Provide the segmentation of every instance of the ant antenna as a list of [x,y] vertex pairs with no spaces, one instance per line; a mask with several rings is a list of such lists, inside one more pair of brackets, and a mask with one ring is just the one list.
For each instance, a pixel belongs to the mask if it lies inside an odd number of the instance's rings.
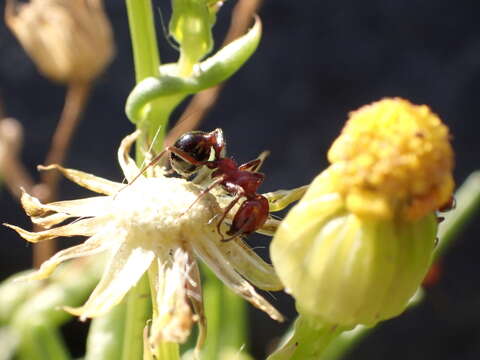
[[180,51],[180,49],[178,45],[172,40],[173,38],[169,33],[166,26],[164,19],[162,10],[160,6],[157,6],[157,10],[159,14],[161,27],[162,27],[162,30],[164,37],[167,41],[169,45],[177,51]]

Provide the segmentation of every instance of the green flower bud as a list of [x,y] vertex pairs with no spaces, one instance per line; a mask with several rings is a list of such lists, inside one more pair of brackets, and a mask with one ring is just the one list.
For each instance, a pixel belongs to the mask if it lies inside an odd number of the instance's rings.
[[276,269],[286,288],[295,298],[298,311],[302,314],[315,317],[325,322],[347,326],[353,326],[358,324],[373,325],[382,320],[394,317],[403,311],[424,277],[429,267],[435,242],[437,224],[434,214],[428,215],[417,221],[394,220],[380,220],[360,217],[349,212],[343,205],[341,197],[334,193],[312,196],[326,182],[329,175],[327,170],[312,183],[311,189],[297,206],[293,208],[278,229],[271,247],[271,256]]
[[185,76],[190,75],[194,65],[200,61],[212,48],[213,44],[213,39],[211,29],[215,22],[217,7],[212,5],[212,1],[204,0],[172,0],[172,17],[170,21],[169,28],[170,33],[180,45],[181,51],[179,63],[180,67],[180,75]]
[[437,224],[435,210],[452,197],[453,182],[451,172],[453,165],[453,152],[450,146],[448,130],[428,107],[414,105],[405,100],[396,98],[383,100],[364,107],[352,113],[342,133],[329,151],[330,166],[313,181],[303,199],[291,210],[278,229],[271,245],[271,258],[279,276],[286,288],[295,298],[298,311],[305,318],[346,328],[361,324],[370,326],[400,314],[404,310],[425,276],[430,264],[436,240]]

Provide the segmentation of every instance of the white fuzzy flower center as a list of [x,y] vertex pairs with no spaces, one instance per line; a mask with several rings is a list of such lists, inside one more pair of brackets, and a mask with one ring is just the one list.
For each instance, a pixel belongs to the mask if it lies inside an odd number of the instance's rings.
[[212,231],[216,222],[212,220],[223,213],[214,196],[208,193],[199,198],[202,189],[196,185],[182,179],[158,177],[160,178],[143,178],[138,180],[118,193],[112,205],[120,227],[127,228],[130,233],[135,232],[137,236],[141,235],[164,240],[170,239],[176,241],[186,238],[199,231],[206,230]]

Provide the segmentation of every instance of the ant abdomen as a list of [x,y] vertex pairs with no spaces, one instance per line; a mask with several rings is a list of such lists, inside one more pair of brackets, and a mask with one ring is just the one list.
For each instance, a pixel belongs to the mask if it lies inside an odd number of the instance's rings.
[[265,223],[268,217],[269,204],[267,199],[261,195],[257,195],[254,199],[248,199],[242,203],[235,215],[229,230],[227,232],[228,235],[233,236],[240,234],[247,235],[255,231]]

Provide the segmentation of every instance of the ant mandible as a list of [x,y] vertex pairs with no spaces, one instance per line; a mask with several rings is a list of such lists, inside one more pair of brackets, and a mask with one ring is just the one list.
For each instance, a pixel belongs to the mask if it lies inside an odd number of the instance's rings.
[[[197,199],[190,206],[187,211],[194,205],[196,201],[209,192],[216,186],[220,185],[234,198],[225,209],[223,214],[217,225],[217,230],[223,241],[228,241],[240,235],[247,235],[257,230],[266,222],[269,212],[269,203],[265,197],[257,193],[258,188],[264,180],[264,174],[256,172],[262,163],[261,158],[239,165],[231,158],[223,156],[223,151],[225,147],[225,143],[222,130],[218,128],[211,132],[191,131],[180,136],[173,145],[168,147],[154,158],[147,167],[157,163],[166,152],[170,152],[170,163],[173,170],[186,179],[195,174],[204,166],[213,171],[211,176],[214,181],[200,193]],[[231,210],[242,198],[246,200],[240,205],[226,234],[230,236],[226,240],[221,232],[221,226],[227,215]],[[211,155],[213,150],[213,159]]]

